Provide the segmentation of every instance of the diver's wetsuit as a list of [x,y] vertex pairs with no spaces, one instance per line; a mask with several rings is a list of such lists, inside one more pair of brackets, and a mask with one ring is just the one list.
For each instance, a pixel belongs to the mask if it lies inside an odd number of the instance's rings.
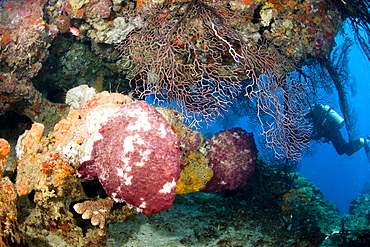
[[363,147],[363,143],[359,140],[357,140],[346,142],[342,136],[342,135],[339,129],[335,128],[330,128],[327,132],[326,136],[323,137],[331,141],[335,149],[339,155],[345,154],[349,156],[356,152]]
[[307,117],[312,119],[314,126],[314,130],[311,139],[316,140],[321,140],[324,142],[332,142],[335,149],[339,155],[345,154],[349,156],[356,152],[364,146],[364,138],[347,142],[344,139],[340,130],[344,126],[344,121],[331,107],[319,104],[313,107],[311,112],[309,113]]

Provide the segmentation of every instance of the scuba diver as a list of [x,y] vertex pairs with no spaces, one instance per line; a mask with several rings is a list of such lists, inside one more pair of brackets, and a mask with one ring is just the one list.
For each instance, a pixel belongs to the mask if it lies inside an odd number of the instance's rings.
[[313,140],[320,140],[327,143],[330,142],[332,143],[336,151],[340,155],[345,154],[349,156],[361,149],[364,146],[366,154],[369,162],[370,162],[370,135],[365,138],[360,138],[356,140],[352,140],[348,142],[344,139],[340,130],[344,125],[344,119],[335,111],[329,106],[321,104],[316,104],[311,108],[311,112],[305,117],[312,119],[314,129],[311,138]]

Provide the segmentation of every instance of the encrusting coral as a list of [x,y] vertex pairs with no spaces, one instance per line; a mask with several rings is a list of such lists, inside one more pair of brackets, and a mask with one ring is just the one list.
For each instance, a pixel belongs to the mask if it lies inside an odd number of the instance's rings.
[[23,237],[19,232],[19,228],[17,219],[18,215],[16,203],[17,198],[17,194],[15,190],[14,185],[8,177],[3,177],[3,170],[6,163],[7,157],[9,153],[10,145],[6,140],[1,138],[0,141],[0,221],[0,246],[9,246],[23,243]]
[[[73,214],[70,210],[71,206],[76,202],[89,199],[85,193],[82,184],[82,180],[77,178],[77,169],[84,150],[88,144],[82,141],[93,134],[85,124],[90,124],[93,118],[88,113],[101,104],[117,107],[124,102],[133,101],[127,96],[116,94],[103,93],[93,98],[86,99],[79,103],[84,105],[79,109],[70,108],[68,116],[55,125],[53,132],[43,137],[44,126],[37,122],[19,138],[16,149],[18,158],[17,175],[15,188],[19,197],[21,205],[36,204],[29,214],[22,212],[24,225],[19,227],[24,234],[31,236],[35,239],[44,239],[43,230],[49,231],[50,238],[57,238],[73,246],[77,243],[84,245],[91,243],[97,244],[104,242],[104,232],[100,229],[89,229],[85,235],[82,229],[78,226]],[[123,216],[117,218],[124,218],[125,211],[121,211]]]
[[[192,130],[182,122],[182,118],[179,112],[166,108],[156,108],[144,101],[134,101],[131,97],[121,94],[104,92],[94,95],[92,89],[83,85],[68,92],[66,101],[73,105],[70,109],[67,117],[56,124],[52,133],[43,137],[44,127],[41,123],[34,123],[31,128],[19,137],[16,149],[18,159],[17,174],[15,187],[23,205],[29,197],[36,206],[24,220],[23,233],[41,238],[43,228],[50,231],[57,237],[63,239],[68,243],[75,241],[85,244],[103,242],[107,221],[112,218],[123,219],[128,215],[128,210],[134,207],[137,211],[147,215],[159,213],[170,208],[177,194],[184,194],[204,190],[215,172],[211,168],[214,164],[214,152],[224,155],[233,165],[215,169],[216,173],[221,170],[240,183],[235,184],[231,182],[229,187],[223,186],[223,189],[233,189],[244,184],[244,180],[240,182],[241,178],[247,178],[253,171],[253,163],[256,152],[253,148],[254,141],[252,136],[236,129],[223,135],[226,139],[219,144],[215,141],[208,143],[204,148],[203,137],[200,132]],[[104,199],[88,196],[83,184],[97,183],[97,179],[108,197]],[[82,219],[89,219],[94,227],[85,233],[71,211],[72,205],[75,211],[82,215]],[[113,202],[126,203],[125,210],[112,212]],[[239,154],[243,154],[247,164],[243,163]],[[207,150],[211,153],[211,159],[207,158]],[[223,154],[231,151],[235,156]],[[235,146],[241,143],[241,151]],[[222,144],[221,151],[216,147]],[[213,162],[209,167],[209,159]],[[241,175],[236,175],[237,170]]]
[[0,177],[2,177],[6,162],[6,158],[9,153],[10,146],[8,142],[4,139],[1,138],[0,141]]
[[199,150],[195,150],[188,153],[184,153],[182,159],[182,167],[179,180],[178,181],[176,192],[178,194],[185,194],[199,191],[205,187],[207,182],[211,179],[213,175],[213,171],[208,165],[208,160],[203,152]]
[[208,160],[205,156],[207,151],[203,147],[204,143],[203,140],[203,136],[200,132],[191,129],[183,123],[183,119],[181,113],[173,109],[161,107],[155,107],[169,123],[181,142],[180,148],[183,152],[181,158],[182,162],[181,167],[180,177],[177,183],[176,194],[186,194],[199,191],[204,188],[206,184],[213,176],[213,172],[208,164]]
[[17,149],[17,157],[19,161],[17,167],[17,171],[16,188],[19,195],[25,195],[29,193],[35,189],[41,189],[45,183],[44,179],[47,177],[42,173],[40,158],[37,154],[39,148],[39,144],[43,133],[44,127],[43,125],[38,123],[34,123],[29,131],[28,129],[24,134],[19,137],[16,149]]
[[[181,143],[186,150],[199,148],[203,140],[198,132],[193,132],[179,122],[173,126],[154,107],[143,101],[133,101],[131,97],[120,94],[104,92],[86,97],[91,88],[80,86],[67,94],[67,99],[75,108],[71,107],[67,117],[56,124],[52,133],[43,136],[44,126],[37,122],[19,138],[16,149],[19,161],[17,166],[16,191],[19,196],[31,195],[36,206],[24,220],[25,224],[24,233],[37,237],[42,235],[38,225],[69,242],[74,241],[85,243],[93,241],[98,242],[104,240],[105,226],[110,214],[113,201],[124,202],[130,207],[134,207],[144,214],[158,213],[171,207],[176,194],[177,182],[179,178],[183,153],[180,149]],[[111,198],[102,199],[88,198],[81,183],[93,178],[98,178],[105,191]],[[83,214],[82,219],[90,219],[93,226],[99,226],[85,235],[69,210],[72,204],[76,212]],[[123,216],[117,215],[113,218],[125,218],[128,209],[120,211]],[[203,161],[203,169],[207,168],[206,160],[202,153]],[[102,238],[92,240],[89,236],[95,235]],[[182,139],[180,133],[187,133]],[[61,227],[64,232],[58,232]],[[77,173],[84,179],[78,178]],[[182,130],[176,132],[177,127]],[[23,196],[22,203],[26,203]]]

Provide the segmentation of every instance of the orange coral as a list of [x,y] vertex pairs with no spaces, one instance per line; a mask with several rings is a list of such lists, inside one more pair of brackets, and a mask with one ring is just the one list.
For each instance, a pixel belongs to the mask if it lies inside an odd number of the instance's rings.
[[143,0],[137,0],[137,9],[139,9],[139,10],[143,8]]
[[64,33],[68,31],[70,26],[71,26],[70,21],[70,17],[66,15],[62,15],[57,17],[56,16],[53,20],[52,18],[52,23],[56,25],[58,29],[61,33]]
[[100,104],[99,102],[100,98],[96,96],[95,95],[92,99],[88,100],[85,104],[80,107],[80,111],[82,112],[86,111],[86,112],[96,107]]
[[19,233],[19,229],[17,221],[17,211],[16,202],[17,196],[13,184],[8,177],[0,178],[0,217],[1,221],[0,228],[0,246],[12,246],[16,243],[20,243],[22,238]]
[[67,140],[66,139],[67,133],[75,126],[79,124],[79,113],[75,110],[72,108],[71,108],[68,115],[66,119],[61,120],[58,124],[55,125],[53,135],[55,139],[55,142],[61,144],[59,145],[63,145],[63,143],[69,141]]
[[11,39],[10,33],[3,33],[0,41],[0,45],[3,46],[7,45],[10,41]]
[[250,5],[252,2],[252,0],[241,0],[241,3],[245,5]]
[[[7,178],[1,178],[0,181],[0,203],[10,204],[15,203],[15,201],[17,197],[14,187],[13,183],[6,177]],[[13,212],[9,213],[8,216],[8,217],[12,219],[16,219],[16,209],[14,209]]]
[[9,144],[6,140],[1,138],[0,141],[0,177],[2,176],[2,172],[6,163],[6,157],[9,153]]
[[[51,136],[45,138],[41,140],[41,136],[43,131],[43,125],[35,123],[29,131],[22,135],[20,141],[17,146],[17,154],[20,159],[17,169],[16,189],[19,195],[26,195],[32,190],[37,190],[41,192],[36,199],[41,200],[47,197],[52,197],[55,193],[59,194],[63,193],[62,187],[64,187],[67,183],[69,178],[74,174],[75,170],[69,161],[65,160],[56,153],[54,153],[52,140],[60,142],[63,141],[70,136],[68,130],[73,127],[76,123],[72,121],[78,119],[79,117],[78,113],[73,108],[67,118],[63,120],[57,125],[54,138]],[[45,143],[48,143],[48,152],[45,151],[44,147]],[[51,185],[54,189],[49,189]]]
[[78,9],[76,12],[79,17],[80,17],[84,14],[84,10],[82,9]]
[[34,123],[31,128],[31,129],[27,131],[21,136],[17,145],[17,153],[19,160],[17,170],[16,189],[19,195],[24,195],[28,194],[31,190],[36,188],[36,187],[39,182],[39,178],[42,177],[41,171],[38,168],[39,159],[36,154],[39,148],[39,144],[41,139],[44,128],[44,125],[38,123]]
[[2,177],[2,172],[3,166],[6,162],[6,157],[9,153],[9,143],[4,139],[0,139],[0,217],[1,221],[0,228],[0,246],[10,246],[7,239],[9,239],[14,243],[20,243],[21,237],[18,232],[17,221],[17,210],[16,203],[17,195],[13,184],[8,177]]
[[83,105],[80,108],[81,116],[98,106],[104,104],[113,104],[117,105],[130,103],[134,101],[133,100],[130,96],[117,93],[109,93],[106,91],[99,93],[94,96]]
[[45,176],[50,177],[53,185],[56,186],[62,186],[66,184],[67,182],[67,178],[73,175],[74,171],[75,171],[73,167],[67,162],[64,161],[59,155],[50,153],[49,156],[46,161],[42,162],[41,166],[41,170]]
[[23,158],[23,154],[30,154],[35,155],[38,149],[38,144],[40,141],[43,133],[44,127],[44,125],[39,123],[33,123],[31,129],[26,131],[20,138],[19,144],[22,149],[20,151],[20,156],[22,156],[18,158],[22,159]]

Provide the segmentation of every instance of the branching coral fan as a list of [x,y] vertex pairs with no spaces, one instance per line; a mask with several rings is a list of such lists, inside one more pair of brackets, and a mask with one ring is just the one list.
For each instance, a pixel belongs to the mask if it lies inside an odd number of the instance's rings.
[[255,68],[263,71],[273,69],[272,54],[266,53],[252,45],[249,40],[244,40],[229,24],[234,17],[221,13],[226,10],[220,6],[212,7],[199,0],[193,0],[188,3],[175,6],[172,11],[171,8],[157,9],[155,13],[149,12],[150,16],[145,16],[148,21],[148,25],[140,30],[133,32],[117,47],[121,52],[122,60],[131,63],[132,82],[136,84],[136,91],[141,95],[155,94],[158,101],[164,100],[180,106],[188,115],[197,114],[208,120],[214,119],[222,113],[242,89],[239,76],[243,74],[256,80],[258,76]]
[[[321,56],[329,51],[334,44],[333,35],[337,32],[339,20],[335,21],[330,6],[323,5],[321,0],[316,0],[313,5],[292,3],[291,1],[212,1],[190,0],[192,1],[146,1],[138,6],[138,13],[146,22],[144,26],[131,32],[117,47],[121,54],[121,64],[130,69],[130,80],[139,96],[155,95],[155,100],[160,102],[164,101],[180,108],[187,117],[209,121],[221,116],[232,103],[233,99],[245,90],[245,94],[254,102],[266,141],[268,147],[272,148],[278,158],[299,159],[302,149],[307,148],[310,132],[309,126],[303,117],[308,105],[304,98],[308,94],[306,85],[298,83],[291,72],[295,70],[295,64],[307,58]],[[297,43],[296,50],[288,44]],[[318,13],[321,17],[310,18]]]

